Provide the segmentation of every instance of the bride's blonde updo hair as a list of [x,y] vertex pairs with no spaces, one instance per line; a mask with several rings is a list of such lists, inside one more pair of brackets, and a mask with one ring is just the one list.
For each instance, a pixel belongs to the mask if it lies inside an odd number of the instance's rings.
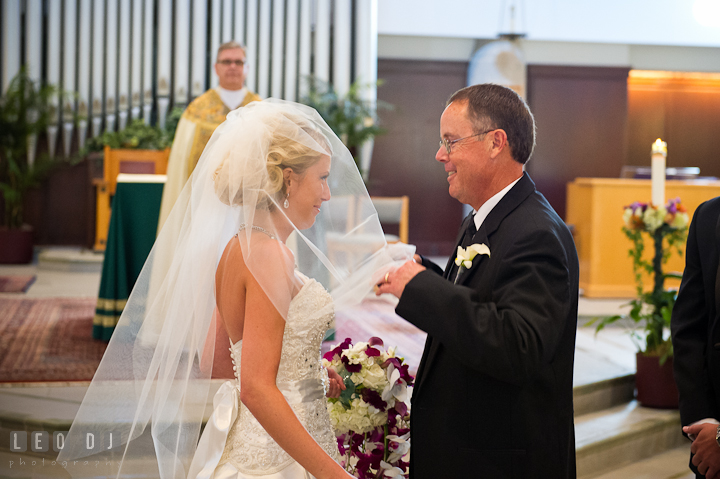
[[[288,111],[281,111],[260,119],[260,138],[255,141],[253,145],[238,145],[228,153],[213,174],[214,188],[219,199],[225,204],[231,206],[241,206],[249,202],[257,204],[256,208],[271,209],[285,200],[286,190],[283,174],[284,168],[291,168],[296,174],[301,175],[324,156],[332,156],[332,149],[329,141],[316,125],[304,115]],[[264,165],[259,161],[251,156],[265,157]],[[245,198],[249,193],[252,198]]]

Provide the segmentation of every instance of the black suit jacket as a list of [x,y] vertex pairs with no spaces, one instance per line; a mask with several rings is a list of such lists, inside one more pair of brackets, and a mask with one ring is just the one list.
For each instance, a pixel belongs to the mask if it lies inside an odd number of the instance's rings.
[[720,244],[720,197],[702,203],[695,212],[689,231],[686,250],[686,264],[671,321],[672,338],[674,350],[674,373],[680,396],[680,410],[682,425],[688,425],[705,418],[720,419],[720,333],[718,313],[720,309],[720,289],[718,263]]
[[[486,243],[492,256],[478,256],[469,270],[461,274],[456,285],[447,278],[455,255],[451,259],[442,277],[430,269],[419,274],[408,283],[396,309],[397,314],[429,333],[412,397],[412,445],[410,477],[416,479],[468,477],[509,478],[575,478],[575,456],[572,385],[578,297],[578,263],[576,250],[569,230],[542,195],[536,191],[532,181],[526,173],[492,210],[471,243]],[[458,243],[469,221],[469,217],[463,222]]]

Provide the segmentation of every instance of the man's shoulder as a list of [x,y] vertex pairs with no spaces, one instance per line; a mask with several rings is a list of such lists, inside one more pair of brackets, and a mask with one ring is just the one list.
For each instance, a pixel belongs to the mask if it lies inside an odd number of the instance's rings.
[[516,238],[522,237],[531,237],[543,241],[557,238],[558,242],[568,245],[572,240],[572,235],[569,228],[542,194],[536,190],[531,193],[511,212],[501,222],[500,227],[507,233]]
[[713,198],[704,202],[699,205],[697,210],[699,214],[716,216],[720,210],[720,196]]

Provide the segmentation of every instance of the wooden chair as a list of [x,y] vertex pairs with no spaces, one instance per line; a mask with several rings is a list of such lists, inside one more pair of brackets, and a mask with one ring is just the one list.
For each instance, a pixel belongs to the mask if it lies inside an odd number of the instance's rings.
[[111,212],[111,201],[117,186],[117,177],[119,173],[136,174],[166,174],[170,149],[160,150],[114,149],[106,146],[104,152],[103,179],[93,181],[96,187],[96,238],[94,247],[95,251],[105,251]]
[[[363,211],[369,205],[356,202],[356,198],[348,197],[332,197],[335,204],[335,211],[330,211],[331,221],[339,226],[345,222],[347,226],[344,231],[340,230],[327,233],[325,238],[328,256],[331,261],[336,262],[342,256],[348,256],[347,265],[358,265],[384,244],[377,234],[366,234],[363,228],[355,228],[355,217]],[[377,212],[381,224],[399,224],[399,235],[385,234],[385,242],[390,243],[403,242],[407,243],[408,235],[409,198],[405,196],[400,197],[371,197],[372,204]],[[338,218],[332,218],[333,213],[337,213]]]
[[399,228],[398,235],[393,235],[385,234],[387,243],[393,243],[397,242],[408,243],[409,223],[409,196],[401,196],[399,197],[371,197],[371,200],[378,214],[381,224],[397,224]]

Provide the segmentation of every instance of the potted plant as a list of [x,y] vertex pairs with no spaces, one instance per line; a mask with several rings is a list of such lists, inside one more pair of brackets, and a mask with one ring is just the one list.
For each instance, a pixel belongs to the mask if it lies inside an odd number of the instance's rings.
[[[631,310],[628,314],[595,319],[597,323],[596,332],[618,320],[628,318],[633,321],[636,327],[631,333],[638,347],[636,382],[638,400],[645,406],[670,408],[677,407],[678,395],[672,373],[672,343],[669,335],[670,321],[677,294],[675,290],[665,289],[665,280],[669,278],[681,278],[681,274],[664,272],[662,268],[674,251],[681,256],[687,235],[689,218],[679,199],[671,199],[664,207],[637,202],[625,208],[623,218],[624,222],[623,231],[634,245],[628,252],[632,259],[636,285],[637,297],[630,301]],[[644,255],[646,235],[652,240],[654,250],[650,259]],[[646,291],[643,281],[643,274],[650,274],[653,280],[652,289]],[[637,332],[641,327],[645,335]]]
[[40,86],[28,76],[24,66],[10,83],[7,90],[0,98],[0,189],[4,204],[4,216],[0,232],[0,263],[27,263],[32,260],[33,246],[33,229],[24,223],[23,205],[30,189],[38,185],[56,163],[47,155],[34,156],[34,144],[36,136],[45,130],[49,121],[57,112],[50,100],[58,91],[53,85]]
[[375,85],[380,86],[382,82],[362,84],[357,81],[352,84],[345,96],[340,96],[332,85],[313,76],[308,76],[306,93],[301,97],[300,102],[314,108],[350,151],[364,178],[366,174],[361,168],[358,148],[374,137],[385,133],[384,129],[378,125],[377,107],[391,109],[391,105],[381,101],[374,103],[362,98],[361,94],[363,90]]

